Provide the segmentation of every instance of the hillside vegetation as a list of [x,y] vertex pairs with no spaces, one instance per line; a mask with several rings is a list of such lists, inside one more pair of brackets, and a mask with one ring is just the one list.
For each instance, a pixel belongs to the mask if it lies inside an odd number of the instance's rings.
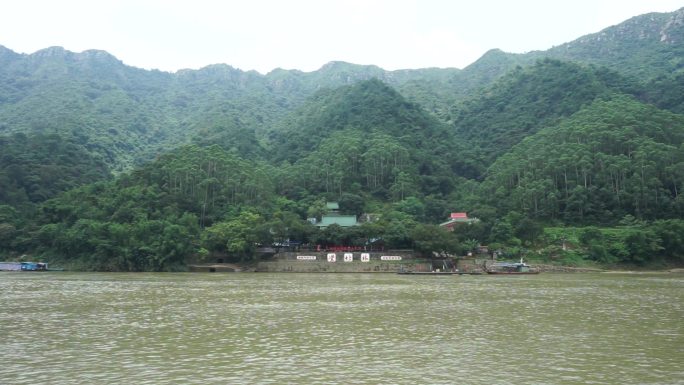
[[[278,69],[264,75],[221,65],[169,73],[132,68],[103,51],[70,52],[55,46],[24,56],[0,46],[0,257],[5,258],[43,258],[75,268],[95,270],[183,270],[188,262],[220,258],[245,262],[259,258],[258,247],[291,243],[415,249],[428,257],[434,253],[462,255],[484,244],[511,257],[526,257],[567,264],[681,265],[684,261],[684,114],[682,24],[684,12],[644,15],[543,52],[514,55],[493,49],[466,69],[389,70],[334,61],[311,73]],[[316,228],[306,218],[321,218],[330,202],[339,202],[341,212],[369,219],[358,226]],[[458,210],[480,220],[448,232],[437,225]]]

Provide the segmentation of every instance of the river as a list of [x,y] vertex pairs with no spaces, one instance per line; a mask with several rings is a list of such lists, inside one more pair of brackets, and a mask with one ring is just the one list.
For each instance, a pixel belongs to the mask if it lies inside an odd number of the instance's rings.
[[0,273],[0,384],[21,384],[684,384],[684,274],[542,274],[535,276],[402,276],[393,274],[129,273]]

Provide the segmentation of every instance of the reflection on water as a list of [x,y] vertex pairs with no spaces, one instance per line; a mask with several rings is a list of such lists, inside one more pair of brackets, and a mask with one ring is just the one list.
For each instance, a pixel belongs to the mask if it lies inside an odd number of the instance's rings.
[[593,274],[502,277],[480,276],[403,276],[386,274],[162,274],[56,273],[0,273],[0,383],[15,384],[133,383],[138,384],[280,384],[285,383],[308,384],[542,384],[684,384],[684,277],[680,275],[607,275]]

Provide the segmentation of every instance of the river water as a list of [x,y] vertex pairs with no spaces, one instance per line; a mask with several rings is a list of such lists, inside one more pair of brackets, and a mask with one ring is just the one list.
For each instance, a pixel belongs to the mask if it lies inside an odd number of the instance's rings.
[[684,274],[542,274],[533,276],[403,276],[391,274],[129,273],[16,273],[0,273],[0,383],[5,384],[684,384]]

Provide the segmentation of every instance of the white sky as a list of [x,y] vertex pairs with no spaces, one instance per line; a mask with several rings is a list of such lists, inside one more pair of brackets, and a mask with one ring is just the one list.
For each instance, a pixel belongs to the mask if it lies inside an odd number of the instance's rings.
[[451,0],[292,0],[272,1],[266,0],[222,1],[200,0],[187,1],[175,0],[3,0],[0,4],[0,44],[19,53],[31,53],[50,46],[60,46],[75,52],[91,49],[106,50],[127,64],[141,68],[174,71],[184,68],[196,69],[210,64],[225,63],[237,68],[265,73],[277,67],[307,71],[316,70],[329,61],[340,60],[358,64],[374,64],[388,70],[431,67],[465,67],[493,47],[516,53],[547,49],[621,22],[633,16],[651,12],[671,12],[684,6],[684,0]]

